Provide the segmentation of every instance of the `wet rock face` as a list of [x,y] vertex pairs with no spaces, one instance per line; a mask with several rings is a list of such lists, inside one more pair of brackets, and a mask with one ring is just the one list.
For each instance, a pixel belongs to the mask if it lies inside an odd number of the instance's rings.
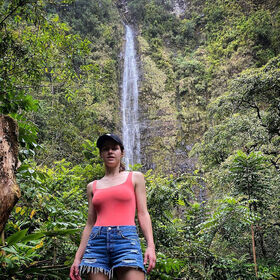
[[180,0],[173,0],[172,3],[173,8],[173,12],[176,16],[180,17],[184,15],[186,10],[188,6],[188,1]]
[[192,159],[188,158],[188,151],[192,148],[183,141],[181,141],[180,132],[180,124],[177,117],[178,113],[176,102],[176,93],[174,87],[167,87],[167,75],[163,70],[159,68],[149,55],[147,41],[142,37],[138,35],[138,52],[140,56],[141,64],[140,66],[142,75],[140,81],[139,104],[139,114],[141,142],[141,161],[144,170],[153,169],[158,172],[165,173],[172,173],[187,172],[194,169],[194,163]]

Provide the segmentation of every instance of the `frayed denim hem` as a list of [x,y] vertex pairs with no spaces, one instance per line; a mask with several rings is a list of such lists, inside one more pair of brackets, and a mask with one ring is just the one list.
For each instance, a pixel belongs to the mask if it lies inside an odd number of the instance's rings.
[[144,272],[145,280],[147,279],[146,276],[146,271],[142,269],[142,268],[138,266],[134,266],[120,265],[114,267],[109,271],[106,270],[106,269],[98,267],[95,267],[83,265],[79,268],[80,275],[86,273],[92,273],[96,274],[98,273],[102,273],[109,277],[109,279],[113,279],[114,268],[115,269],[121,267],[131,268],[143,271]]
[[98,273],[102,273],[106,275],[111,279],[113,278],[113,270],[107,271],[106,269],[98,267],[95,267],[83,265],[79,268],[80,275],[86,273],[86,274],[88,273],[92,273],[96,274]]

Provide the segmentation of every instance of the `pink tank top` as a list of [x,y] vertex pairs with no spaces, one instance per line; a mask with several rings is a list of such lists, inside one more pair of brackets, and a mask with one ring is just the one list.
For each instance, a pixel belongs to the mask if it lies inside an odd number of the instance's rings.
[[95,226],[107,226],[130,225],[135,225],[135,217],[136,201],[133,183],[132,182],[132,172],[129,172],[128,176],[125,182],[121,184],[109,187],[102,189],[96,189],[97,180],[93,182],[93,197],[92,202],[94,206],[95,210],[97,214],[97,218]]

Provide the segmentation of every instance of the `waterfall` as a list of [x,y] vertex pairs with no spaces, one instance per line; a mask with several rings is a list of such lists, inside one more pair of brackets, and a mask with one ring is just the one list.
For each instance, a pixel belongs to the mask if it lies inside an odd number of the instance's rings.
[[124,161],[127,170],[129,167],[129,165],[133,165],[140,162],[140,133],[138,117],[138,74],[136,62],[136,53],[134,43],[134,35],[132,29],[126,24],[126,40],[124,58],[124,68],[122,86],[122,126],[123,142],[125,149],[125,156]]

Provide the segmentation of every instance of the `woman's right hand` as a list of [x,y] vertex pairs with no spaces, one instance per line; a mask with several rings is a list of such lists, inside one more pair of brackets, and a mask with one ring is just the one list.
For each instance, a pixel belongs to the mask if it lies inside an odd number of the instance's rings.
[[82,280],[79,273],[79,265],[81,261],[79,260],[77,260],[75,259],[71,267],[70,272],[70,276],[71,280]]

